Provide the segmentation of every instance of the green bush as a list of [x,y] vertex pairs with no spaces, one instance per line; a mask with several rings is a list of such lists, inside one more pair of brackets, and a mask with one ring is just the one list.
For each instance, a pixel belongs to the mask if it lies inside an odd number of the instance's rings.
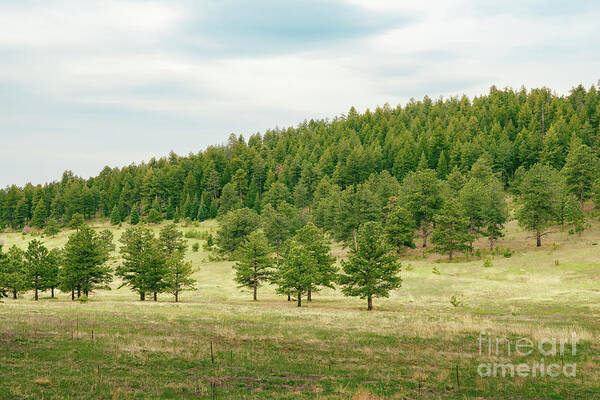
[[147,219],[149,223],[159,223],[162,219],[162,214],[157,210],[153,208],[149,212]]
[[205,234],[206,233],[200,232],[202,231],[192,229],[184,233],[185,238],[196,239],[202,239]]
[[196,242],[192,245],[192,248],[193,252],[198,252],[199,248],[199,244],[200,243]]
[[455,307],[459,307],[463,305],[463,303],[460,295],[454,295],[450,297],[450,303]]

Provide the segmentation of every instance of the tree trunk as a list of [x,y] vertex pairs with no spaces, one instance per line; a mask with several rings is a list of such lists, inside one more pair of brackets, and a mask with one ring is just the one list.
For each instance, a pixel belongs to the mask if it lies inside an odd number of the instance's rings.
[[256,301],[257,299],[257,283],[258,282],[254,281],[253,286],[253,300]]
[[493,252],[494,236],[492,235],[490,235],[489,240],[489,248],[490,252]]
[[537,247],[541,247],[541,233],[542,232],[538,231],[536,233],[536,245]]
[[78,285],[77,290],[77,298],[80,298],[81,296],[81,289]]
[[287,301],[291,301],[291,295],[288,293],[287,297]]
[[35,301],[38,301],[38,290],[37,285],[35,289],[35,293],[34,297]]
[[313,292],[309,289],[307,293],[307,301],[310,302],[312,301],[311,295],[312,293]]
[[175,294],[175,301],[177,304],[178,300],[178,291],[176,290],[174,294]]
[[51,298],[54,298],[55,296],[55,289],[53,286],[51,289]]
[[155,301],[156,303],[157,299],[157,292],[153,292],[153,301]]
[[87,297],[89,293],[89,291],[87,288],[83,290],[85,296]]
[[145,301],[145,292],[140,292],[140,301]]
[[421,234],[423,239],[423,243],[422,247],[424,248],[427,247],[427,229],[425,225],[422,225],[421,228]]
[[452,261],[453,257],[453,250],[449,250],[449,261]]
[[301,293],[302,292],[298,291],[297,296],[297,306],[300,307],[301,307]]
[[13,289],[13,299],[15,299],[16,301],[17,297],[17,290],[15,289]]
[[367,299],[368,303],[368,311],[372,311],[373,309],[372,301],[372,297],[370,294]]
[[72,301],[76,300],[75,299],[75,292],[74,288],[72,288],[71,295]]

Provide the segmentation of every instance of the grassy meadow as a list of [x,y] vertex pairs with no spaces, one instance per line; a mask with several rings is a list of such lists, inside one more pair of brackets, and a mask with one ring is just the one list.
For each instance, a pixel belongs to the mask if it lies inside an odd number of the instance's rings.
[[[232,261],[212,261],[199,239],[188,239],[189,243],[200,242],[200,251],[186,253],[196,269],[197,291],[183,293],[177,305],[171,295],[161,294],[158,302],[139,302],[137,295],[113,281],[113,290],[94,292],[87,303],[71,302],[69,293],[58,293],[58,299],[49,299],[49,293],[43,293],[38,303],[29,292],[17,300],[5,299],[0,305],[0,399],[147,399],[156,398],[257,399],[461,399],[476,398],[519,399],[600,399],[600,224],[595,216],[591,227],[580,237],[558,228],[544,238],[543,248],[535,248],[535,240],[511,221],[505,237],[497,243],[501,251],[491,257],[491,266],[484,268],[484,256],[459,257],[450,264],[445,257],[415,249],[403,258],[403,286],[387,299],[374,299],[375,310],[367,313],[365,300],[344,297],[339,291],[327,290],[313,295],[313,301],[299,308],[266,286],[259,290],[259,301],[253,303],[251,291],[239,289],[233,281]],[[536,343],[545,338],[578,338],[577,353],[543,357],[537,351],[528,356],[479,353],[479,333],[510,339],[527,338]],[[577,363],[577,377],[479,377],[479,363],[538,363],[543,358],[545,363]],[[32,236],[19,233],[1,233],[0,239],[5,249],[14,243],[24,248]],[[42,238],[49,248],[64,245],[70,231],[61,231],[55,238]],[[183,230],[217,231],[216,221],[207,221],[197,226],[181,226]],[[113,230],[116,242],[126,227],[116,228],[98,220],[93,227]],[[336,244],[332,246],[335,255],[342,258],[346,251]],[[476,247],[488,248],[484,239]]]

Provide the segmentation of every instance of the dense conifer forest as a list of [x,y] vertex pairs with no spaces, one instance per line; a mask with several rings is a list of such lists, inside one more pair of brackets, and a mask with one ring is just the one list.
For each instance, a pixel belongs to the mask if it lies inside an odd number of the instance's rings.
[[[181,156],[171,153],[168,157],[119,168],[106,167],[96,176],[85,180],[66,170],[60,180],[42,185],[10,186],[0,191],[0,226],[5,229],[42,228],[68,225],[74,216],[83,218],[106,217],[112,221],[178,219],[203,220],[216,217],[245,206],[260,214],[269,202],[275,208],[283,202],[309,213],[316,224],[347,240],[363,221],[382,219],[390,199],[398,194],[400,185],[424,184],[414,171],[433,171],[430,178],[448,182],[445,189],[459,191],[476,161],[483,157],[505,189],[516,190],[526,171],[536,164],[545,165],[553,171],[564,171],[569,157],[578,158],[571,167],[573,175],[592,174],[586,182],[571,183],[571,192],[581,202],[593,196],[597,157],[600,147],[600,95],[594,85],[588,89],[578,86],[565,96],[558,96],[548,88],[521,90],[491,88],[488,94],[471,99],[465,96],[434,100],[428,97],[393,108],[388,105],[360,113],[352,107],[347,114],[331,120],[311,120],[286,129],[273,129],[247,138],[231,134],[226,145],[212,146],[198,153]],[[418,225],[423,219],[432,221],[437,212],[420,214],[412,211]],[[588,157],[591,164],[582,163],[580,157]],[[346,210],[348,218],[335,215]],[[441,210],[441,202],[430,206]]]

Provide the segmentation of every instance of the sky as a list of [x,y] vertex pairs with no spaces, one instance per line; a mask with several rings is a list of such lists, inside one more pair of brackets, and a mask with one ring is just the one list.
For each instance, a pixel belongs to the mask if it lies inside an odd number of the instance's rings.
[[58,179],[67,168],[82,177],[96,176],[104,166],[122,166],[175,152],[183,155],[225,142],[231,132],[245,136],[271,128],[294,125],[311,118],[333,118],[347,112],[353,106],[362,111],[389,103],[392,107],[414,98],[485,94],[491,87],[547,87],[563,95],[576,85],[598,85],[600,69],[600,1],[512,0],[501,1],[267,0],[238,1],[226,0],[0,0],[0,187],[29,182],[36,184]]

